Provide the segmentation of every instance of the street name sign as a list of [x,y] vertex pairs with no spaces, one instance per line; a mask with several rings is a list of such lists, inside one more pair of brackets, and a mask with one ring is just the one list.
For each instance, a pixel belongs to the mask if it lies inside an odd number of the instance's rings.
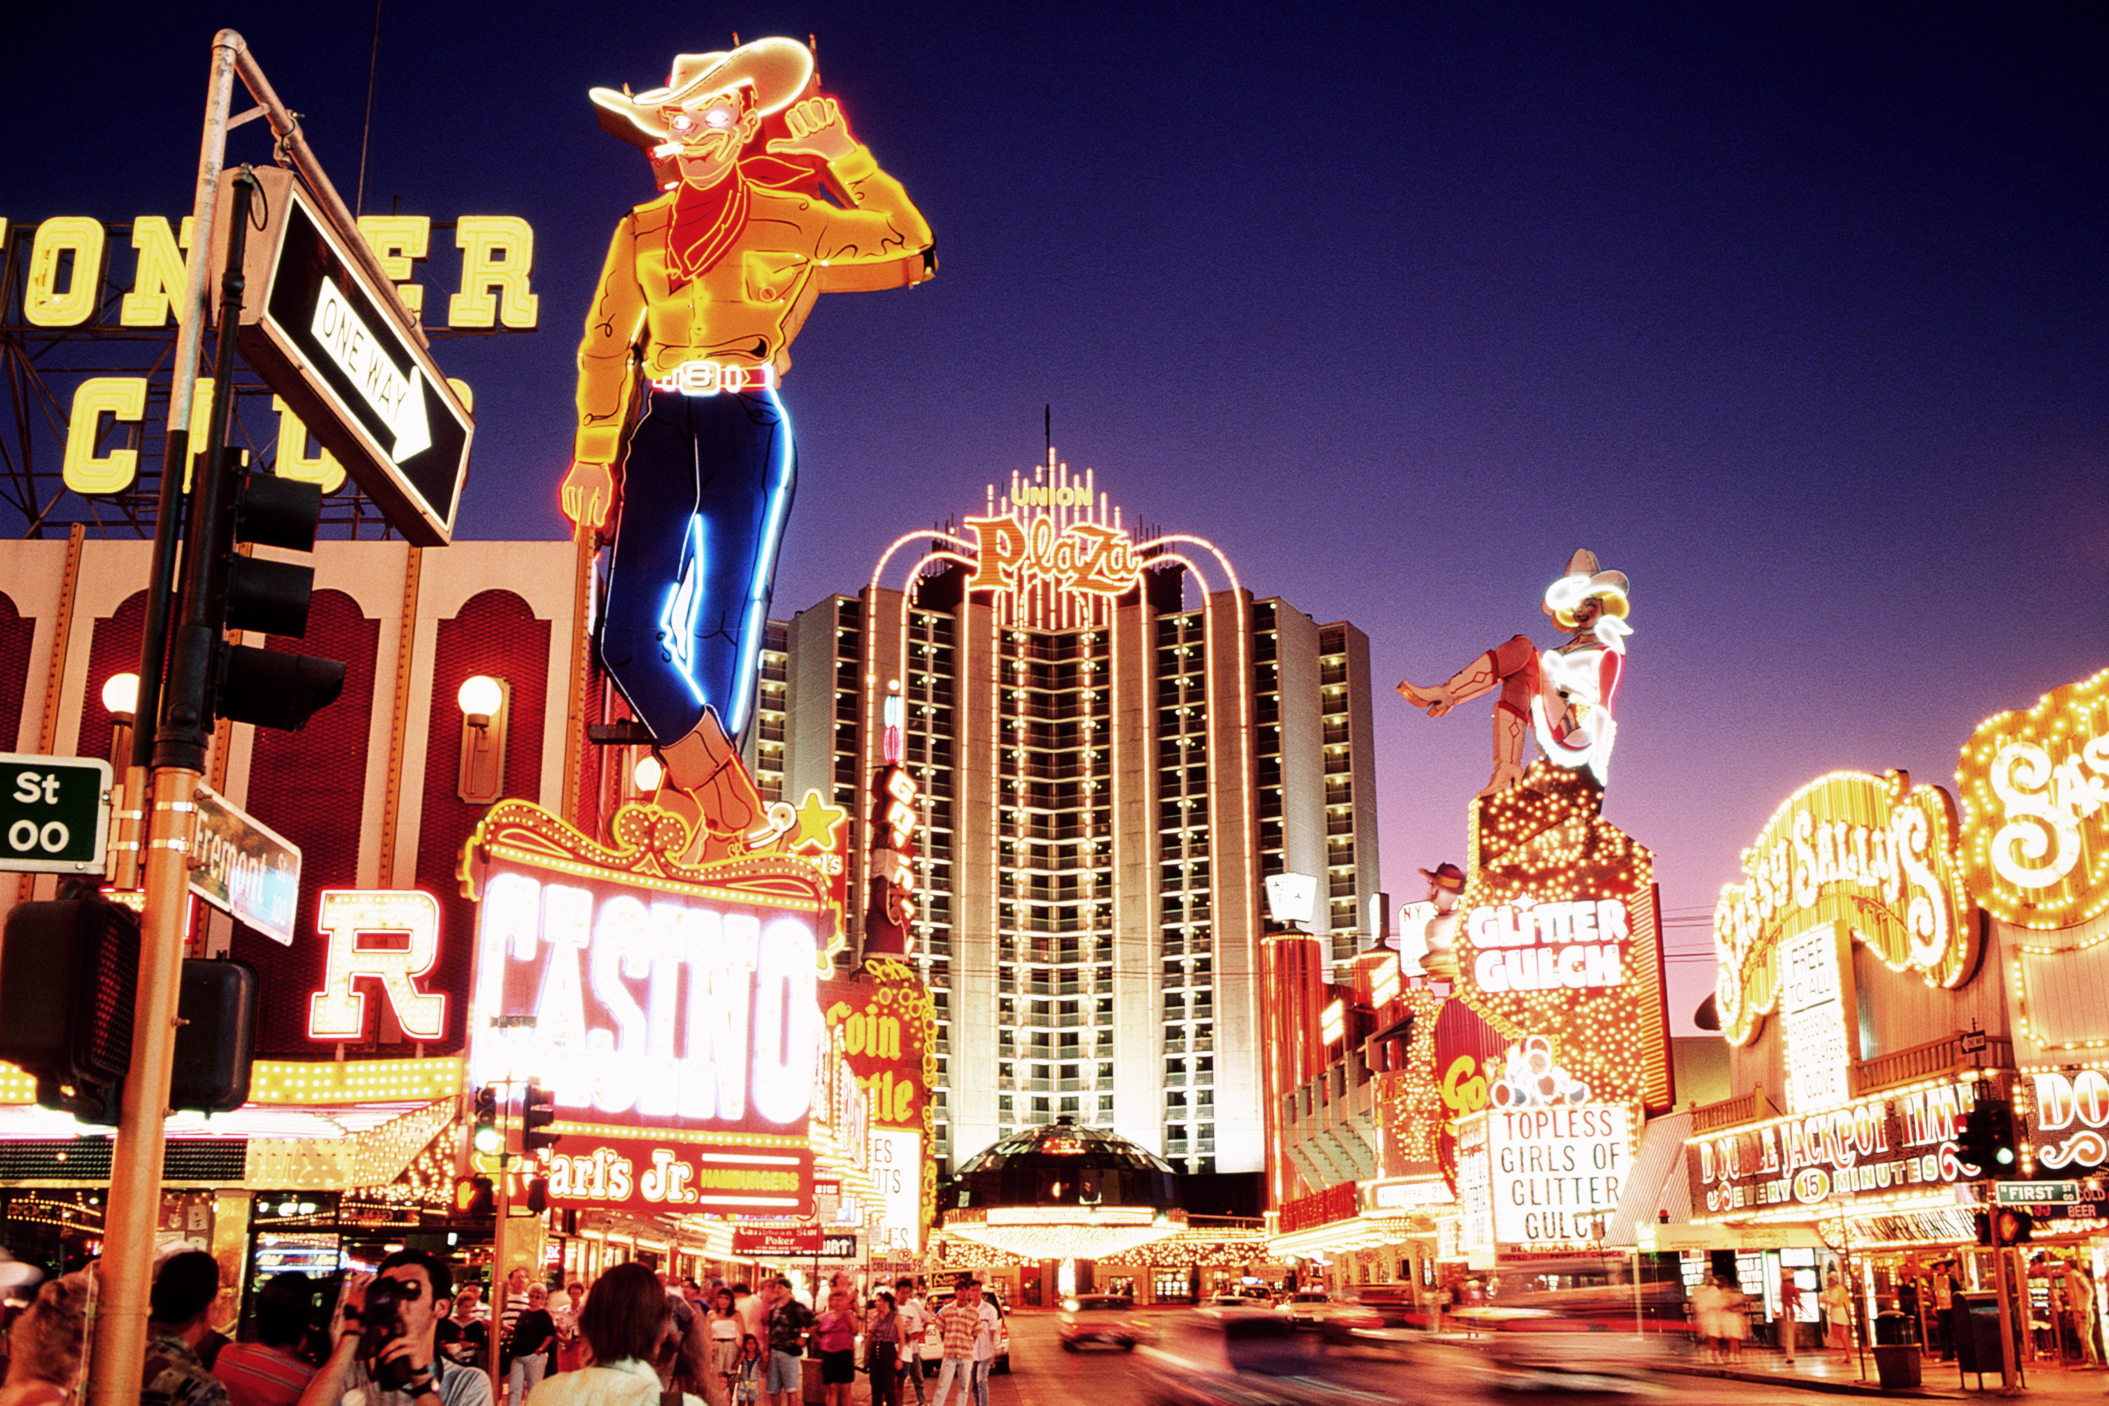
[[[420,547],[448,544],[468,468],[473,419],[417,334],[399,319],[395,300],[371,280],[339,231],[290,171],[256,169],[263,223],[244,246],[245,291],[238,344],[246,360],[301,419],[407,539]],[[220,188],[223,215],[231,210],[232,172]]]
[[1995,1204],[2004,1207],[2023,1207],[2075,1205],[2081,1200],[2078,1181],[2002,1181],[1995,1183]]
[[0,871],[100,874],[104,867],[113,772],[109,762],[90,758],[60,758],[27,754],[0,754]]
[[196,829],[189,889],[203,900],[285,946],[293,942],[302,855],[300,849],[201,784],[196,791]]

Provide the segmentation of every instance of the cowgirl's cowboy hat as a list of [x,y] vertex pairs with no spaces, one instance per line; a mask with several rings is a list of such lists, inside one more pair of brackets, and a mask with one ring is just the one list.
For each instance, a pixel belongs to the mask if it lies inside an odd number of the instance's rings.
[[789,38],[775,37],[755,40],[731,51],[677,55],[667,86],[632,94],[626,86],[621,90],[594,87],[588,94],[599,110],[600,126],[611,134],[648,150],[671,138],[664,111],[730,92],[745,85],[753,91],[753,110],[766,118],[795,102],[813,79],[815,60],[807,46]]
[[1572,628],[1575,623],[1570,612],[1582,602],[1593,597],[1601,598],[1604,615],[1623,617],[1629,613],[1630,582],[1624,572],[1600,570],[1596,555],[1586,549],[1576,551],[1571,557],[1564,575],[1547,588],[1541,608],[1564,628]]

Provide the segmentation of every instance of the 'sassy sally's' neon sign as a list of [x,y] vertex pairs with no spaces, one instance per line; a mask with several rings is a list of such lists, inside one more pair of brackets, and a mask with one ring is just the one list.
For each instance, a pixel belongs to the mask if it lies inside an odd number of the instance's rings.
[[[818,951],[812,914],[758,903],[651,891],[597,882],[560,882],[517,870],[493,870],[482,897],[470,1065],[472,1084],[503,1078],[516,1066],[539,1073],[553,1088],[557,1107],[577,1117],[654,1124],[802,1132],[814,1093],[821,1026],[816,993]],[[493,1025],[489,1017],[532,1017],[532,1024]]]

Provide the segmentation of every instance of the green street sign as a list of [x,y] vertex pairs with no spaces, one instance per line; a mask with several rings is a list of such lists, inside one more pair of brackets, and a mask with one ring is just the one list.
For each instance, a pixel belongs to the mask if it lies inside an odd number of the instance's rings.
[[2078,1181],[2000,1181],[1995,1184],[1995,1204],[2006,1207],[2051,1206],[2073,1205],[2080,1201]]
[[100,874],[104,867],[113,773],[109,763],[101,759],[52,757],[26,754],[0,754],[0,871]]

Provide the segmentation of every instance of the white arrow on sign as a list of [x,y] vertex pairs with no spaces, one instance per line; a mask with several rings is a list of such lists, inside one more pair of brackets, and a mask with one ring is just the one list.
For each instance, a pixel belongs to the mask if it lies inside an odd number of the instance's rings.
[[377,338],[331,278],[324,276],[312,322],[312,333],[396,437],[391,456],[398,466],[431,446],[430,425],[426,414],[421,373],[414,362],[406,378],[383,351],[383,343]]

